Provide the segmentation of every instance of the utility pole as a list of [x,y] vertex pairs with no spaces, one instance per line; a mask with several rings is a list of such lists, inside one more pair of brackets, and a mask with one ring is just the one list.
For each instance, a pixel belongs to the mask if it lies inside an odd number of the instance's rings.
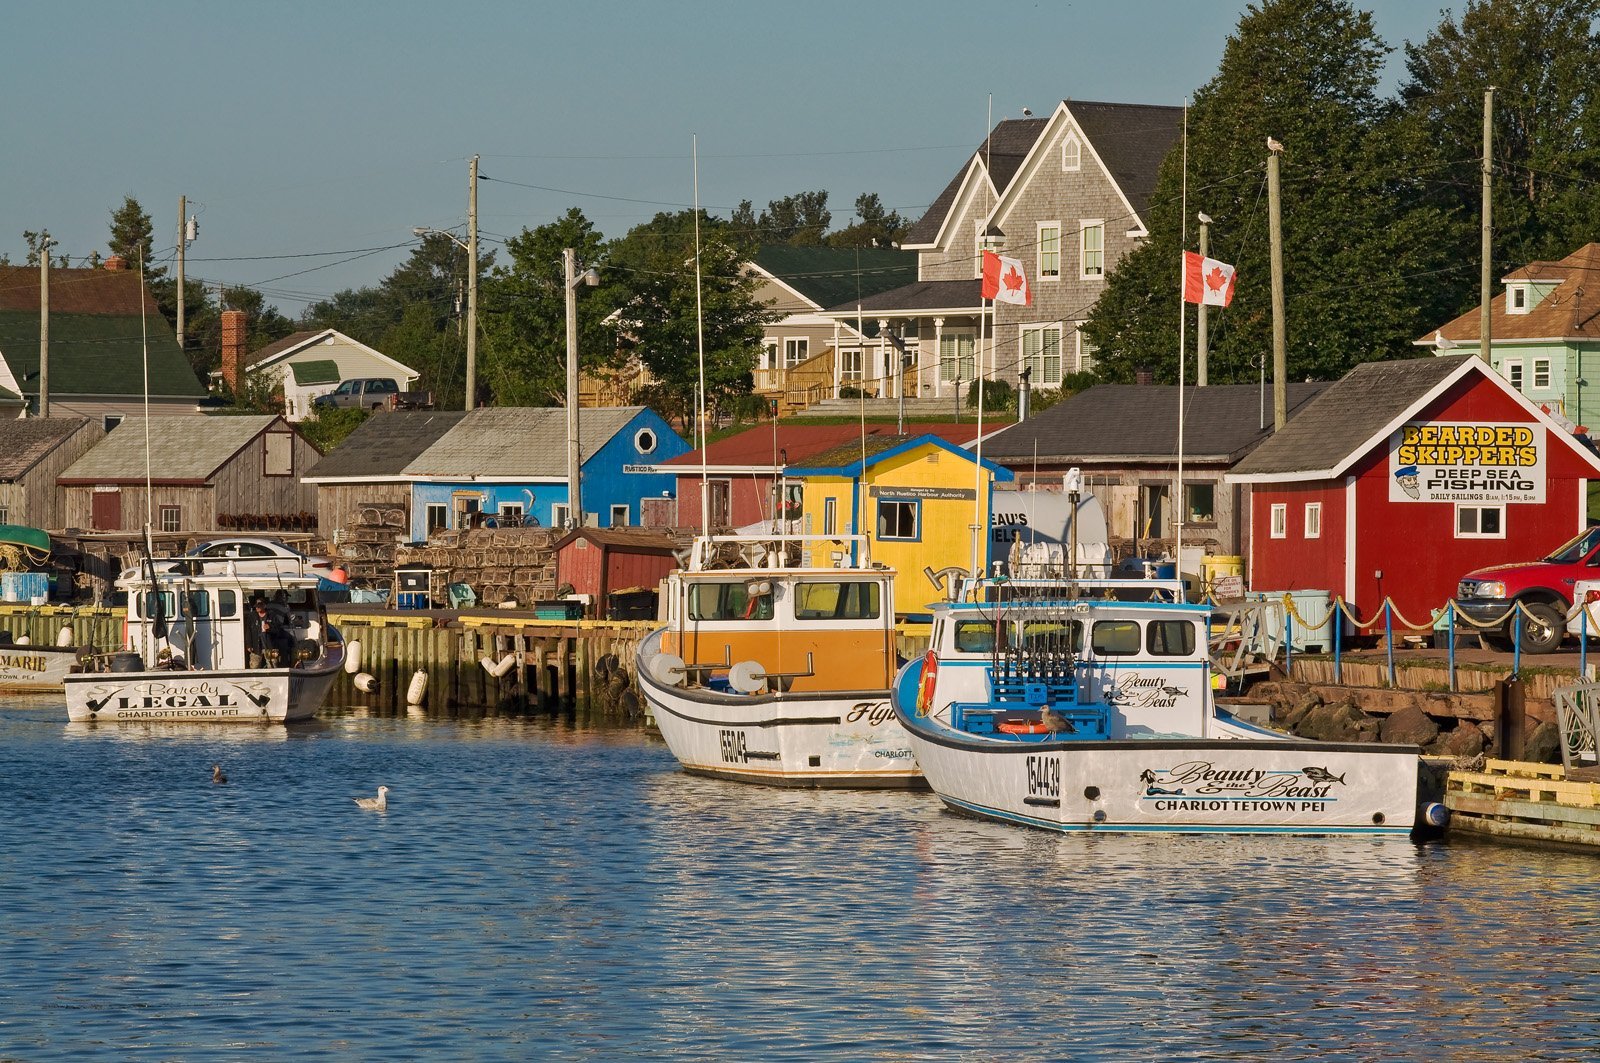
[[40,233],[40,302],[39,417],[45,418],[49,417],[49,360],[49,276],[51,240],[47,231]]
[[1282,245],[1279,163],[1283,145],[1269,136],[1267,168],[1268,186],[1274,389],[1273,393],[1274,413],[1274,431],[1282,430],[1287,420],[1286,382],[1286,329]]
[[468,246],[469,271],[468,286],[468,326],[466,346],[466,383],[465,408],[468,412],[475,408],[477,393],[476,366],[478,281],[478,245],[477,196],[479,156],[475,155],[470,159],[469,176]]
[[575,527],[583,527],[583,514],[581,496],[579,369],[576,306],[576,286],[578,282],[575,248],[563,248],[563,262],[566,328],[567,445],[568,505],[569,518]]
[[[1197,387],[1206,387],[1208,380],[1208,362],[1207,303],[1202,299],[1197,308]],[[1202,259],[1208,256],[1208,232],[1211,218],[1203,212],[1198,214],[1199,228],[1198,252]]]
[[1481,166],[1481,190],[1482,212],[1480,297],[1480,340],[1478,356],[1486,362],[1490,362],[1492,277],[1492,113],[1495,88],[1492,86],[1485,90],[1483,112],[1483,156]]
[[180,350],[185,349],[185,251],[187,240],[187,225],[186,196],[180,194],[176,266],[176,283],[177,311],[175,333]]

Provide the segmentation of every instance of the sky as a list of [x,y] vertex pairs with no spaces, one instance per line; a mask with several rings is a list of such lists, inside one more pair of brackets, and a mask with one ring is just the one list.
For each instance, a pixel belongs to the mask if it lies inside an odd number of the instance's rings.
[[[578,206],[607,238],[695,199],[692,149],[698,148],[699,202],[715,215],[803,191],[827,189],[835,229],[849,224],[857,194],[868,192],[915,220],[985,133],[988,119],[1047,113],[1061,98],[1178,105],[1215,74],[1226,40],[1247,5],[1236,0],[1058,0],[978,4],[968,0],[751,2],[425,2],[413,0],[226,3],[155,0],[139,4],[76,1],[9,6],[0,44],[6,150],[0,154],[0,253],[25,261],[24,230],[47,229],[74,260],[106,247],[111,212],[130,194],[154,217],[156,262],[171,261],[182,194],[200,228],[187,253],[187,276],[257,288],[288,315],[341,289],[376,283],[405,258],[416,226],[465,231],[469,156],[480,155],[479,225],[485,249]],[[1360,0],[1393,52],[1383,90],[1391,93],[1404,77],[1403,43],[1422,40],[1455,5],[1432,0]]]

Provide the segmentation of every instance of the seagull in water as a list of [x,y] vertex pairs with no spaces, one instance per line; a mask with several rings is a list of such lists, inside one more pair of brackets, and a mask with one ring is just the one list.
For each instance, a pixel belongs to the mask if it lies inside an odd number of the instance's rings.
[[227,777],[223,772],[219,764],[213,764],[211,780],[214,784],[226,784],[228,781]]
[[380,785],[377,790],[377,796],[369,798],[359,797],[353,799],[358,806],[363,809],[382,811],[386,811],[388,786]]

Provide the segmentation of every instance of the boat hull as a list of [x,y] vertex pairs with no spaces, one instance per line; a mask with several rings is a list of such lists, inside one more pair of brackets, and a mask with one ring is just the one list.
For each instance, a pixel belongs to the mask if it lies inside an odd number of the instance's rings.
[[78,662],[79,650],[71,647],[36,646],[8,644],[0,647],[0,691],[8,692],[31,691],[61,691],[65,677]]
[[66,677],[65,684],[69,721],[166,721],[236,723],[277,723],[308,719],[314,715],[340,670],[337,660],[327,667],[180,672],[156,671],[75,674]]
[[644,662],[659,643],[659,632],[647,640],[640,653],[639,682],[669,749],[687,772],[748,783],[803,788],[926,788],[904,731],[894,721],[887,690],[752,696],[725,694],[697,687],[664,686],[653,679]]
[[951,809],[971,815],[1062,832],[1347,835],[1409,836],[1416,818],[1419,760],[1415,746],[1329,743],[1289,739],[1165,738],[1086,740],[1039,735],[1024,740],[967,735],[905,710],[906,696],[916,689],[903,672],[895,701],[896,713],[930,786]]

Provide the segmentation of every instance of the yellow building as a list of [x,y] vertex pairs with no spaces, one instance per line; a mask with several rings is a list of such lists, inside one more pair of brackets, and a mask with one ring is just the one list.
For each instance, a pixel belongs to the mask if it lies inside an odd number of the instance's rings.
[[[895,604],[898,615],[924,613],[928,604],[941,598],[924,571],[958,568],[965,572],[972,569],[975,541],[987,564],[994,482],[1013,480],[1011,471],[985,460],[980,464],[973,453],[933,435],[873,436],[835,448],[786,470],[787,477],[803,480],[803,531],[809,535],[867,535],[872,559],[896,570]],[[975,524],[985,533],[979,541]]]

